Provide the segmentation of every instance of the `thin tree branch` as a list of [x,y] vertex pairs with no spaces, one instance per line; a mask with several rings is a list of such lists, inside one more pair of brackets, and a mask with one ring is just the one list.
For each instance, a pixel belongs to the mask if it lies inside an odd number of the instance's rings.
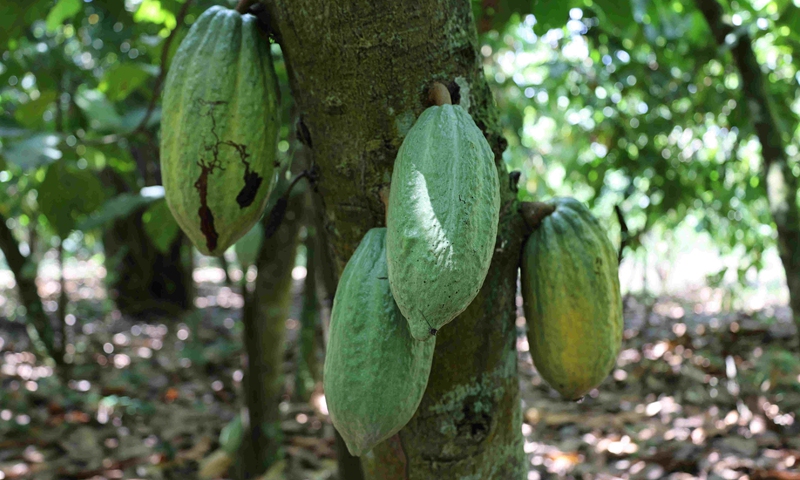
[[146,125],[154,110],[159,97],[161,88],[165,78],[167,70],[167,62],[171,44],[176,36],[177,32],[183,24],[186,15],[193,0],[186,0],[176,18],[176,26],[170,33],[165,42],[162,50],[160,62],[160,72],[155,84],[147,110],[144,116],[137,127],[127,135],[133,135],[140,132],[146,128]]
[[[717,0],[695,0],[698,8],[705,18],[718,45],[722,48],[730,48],[735,65],[739,71],[742,79],[742,90],[746,99],[756,133],[762,147],[762,154],[765,164],[764,173],[768,172],[773,163],[786,163],[786,159],[781,138],[781,129],[771,114],[764,76],[752,47],[751,39],[746,32],[736,32],[735,37],[728,37],[734,34],[734,28],[723,21],[724,10]],[[732,44],[728,43],[728,38],[738,38],[736,42]]]
[[618,263],[622,264],[621,263],[623,256],[623,251],[629,240],[629,230],[622,212],[621,208],[618,203],[615,207],[615,212],[621,229],[620,244],[618,254]]

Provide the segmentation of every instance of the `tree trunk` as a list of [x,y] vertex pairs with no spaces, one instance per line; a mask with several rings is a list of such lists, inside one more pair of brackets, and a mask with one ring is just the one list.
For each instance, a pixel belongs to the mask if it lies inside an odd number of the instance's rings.
[[[26,325],[30,339],[36,352],[46,358],[51,357],[59,367],[63,362],[63,357],[59,356],[55,343],[55,336],[53,327],[43,308],[36,284],[37,266],[36,262],[29,258],[24,257],[20,252],[18,242],[7,225],[7,219],[0,213],[0,248],[14,277],[21,303],[26,309]],[[31,244],[31,253],[35,245]]]
[[[281,441],[279,406],[283,385],[283,361],[285,349],[285,326],[291,304],[292,272],[295,263],[299,229],[302,223],[302,215],[304,204],[304,193],[296,191],[289,199],[286,214],[281,224],[271,237],[265,237],[256,263],[258,273],[252,293],[245,290],[245,306],[243,314],[244,332],[244,344],[247,355],[247,363],[245,379],[245,402],[248,420],[245,424],[245,440],[242,444],[239,477],[243,479],[254,478],[262,474],[278,457]],[[266,226],[267,222],[262,220],[261,225]]]
[[388,186],[395,156],[405,134],[426,107],[427,90],[435,80],[448,85],[454,100],[468,110],[494,149],[503,199],[498,237],[492,265],[481,292],[466,311],[438,334],[436,351],[427,390],[415,416],[401,432],[363,457],[367,479],[522,479],[528,473],[522,447],[520,404],[515,346],[515,302],[517,271],[524,228],[501,156],[505,145],[498,128],[494,103],[482,70],[470,2],[465,0],[424,0],[417,2],[326,0],[275,0],[268,4],[272,28],[282,46],[306,144],[319,171],[318,192],[325,209],[325,228],[339,273],[369,228],[386,225],[380,190]]
[[[778,250],[785,271],[790,298],[790,304],[800,338],[800,208],[797,201],[797,197],[800,181],[793,173],[786,157],[783,133],[771,107],[765,78],[752,47],[751,37],[745,32],[734,32],[734,28],[723,21],[723,9],[717,0],[697,0],[697,5],[708,23],[715,39],[720,47],[730,46],[733,59],[741,75],[743,92],[754,128],[762,149],[763,167],[761,176],[766,187],[771,213],[777,228],[778,238]],[[739,37],[734,45],[727,45],[726,38],[732,34]]]
[[[145,208],[141,208],[124,218],[117,219],[103,233],[103,243],[106,256],[107,280],[111,297],[122,312],[134,316],[153,314],[178,314],[192,307],[193,291],[191,248],[181,231],[167,252],[163,253],[158,250],[144,229],[142,218]],[[104,184],[113,187],[118,193],[130,190],[122,178],[113,170],[107,169],[100,174]]]
[[313,229],[308,224],[305,244],[306,250],[306,276],[304,280],[302,309],[300,317],[300,329],[297,342],[296,372],[295,379],[295,394],[297,399],[302,402],[308,402],[317,382],[321,380],[321,371],[317,356],[320,346],[317,335],[320,324],[320,308],[318,298],[316,276],[317,257],[316,240]]
[[159,252],[144,229],[142,218],[143,208],[125,218],[114,221],[113,225],[104,233],[103,240],[109,274],[109,287],[110,293],[120,311],[129,315],[137,316],[153,314],[178,314],[192,307],[193,289],[191,256],[181,250],[192,248],[184,240],[184,235],[180,233],[166,253]]

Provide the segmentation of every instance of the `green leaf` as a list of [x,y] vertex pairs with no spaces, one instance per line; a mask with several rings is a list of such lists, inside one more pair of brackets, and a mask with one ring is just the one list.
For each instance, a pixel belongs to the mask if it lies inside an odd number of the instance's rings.
[[[136,128],[140,123],[146,113],[148,107],[142,107],[130,110],[121,118],[121,128],[124,132],[128,132]],[[160,107],[155,107],[146,124],[147,127],[151,127],[158,124],[161,118],[161,111]]]
[[163,189],[160,195],[149,195],[145,196],[140,193],[122,193],[109,199],[102,205],[89,217],[78,224],[77,229],[86,231],[101,227],[110,222],[117,219],[126,217],[141,207],[148,205],[162,198],[163,198]]
[[18,106],[14,114],[14,118],[20,124],[28,128],[40,127],[43,123],[43,115],[56,99],[56,91],[43,91],[36,100],[32,100]]
[[8,142],[4,148],[0,151],[8,162],[18,166],[24,170],[31,170],[54,162],[62,158],[62,153],[57,147],[61,139],[56,135],[44,133],[38,133],[14,142]]
[[238,415],[221,429],[219,438],[219,442],[222,449],[231,456],[235,456],[241,444],[243,436],[243,427],[241,415]]
[[100,131],[119,131],[123,130],[123,119],[117,112],[112,104],[101,91],[95,89],[81,88],[75,96],[75,103],[84,113],[89,119],[91,128]]
[[9,41],[21,35],[34,22],[45,17],[50,8],[51,0],[28,1],[4,1],[0,2],[0,50],[3,50]]
[[515,14],[520,18],[533,12],[535,0],[503,0],[491,1],[476,0],[472,1],[473,13],[480,33],[493,29],[501,32],[506,29],[510,21]]
[[46,18],[46,27],[48,32],[55,32],[61,24],[66,20],[71,18],[77,14],[82,8],[82,0],[59,0],[57,4],[51,9]]
[[143,216],[144,227],[145,231],[158,250],[163,253],[167,253],[180,232],[180,229],[167,205],[166,200],[162,199],[150,206]]
[[255,264],[257,257],[262,245],[264,236],[263,226],[260,222],[255,224],[253,228],[238,241],[234,246],[237,257],[244,270],[251,265]]
[[131,93],[141,86],[152,75],[142,65],[134,63],[124,63],[107,70],[102,80],[99,85],[99,90],[104,93],[109,100],[113,102],[117,102],[125,99]]
[[573,5],[572,1],[564,0],[538,0],[533,11],[536,21],[534,25],[534,30],[536,34],[540,35],[544,34],[551,29],[564,27],[569,19],[569,12]]
[[176,27],[177,23],[175,15],[170,11],[163,8],[162,3],[158,0],[143,0],[134,16],[134,21],[138,23],[141,22],[149,22],[166,25],[165,26],[170,29],[174,29]]
[[629,0],[594,0],[593,2],[601,11],[602,17],[600,23],[601,28],[605,28],[612,27],[624,31],[631,27],[635,28],[639,25],[634,21],[633,8]]
[[45,177],[38,189],[38,199],[39,208],[55,231],[61,238],[65,238],[74,228],[79,217],[93,211],[101,205],[106,197],[102,184],[94,172],[70,168],[64,161],[54,163],[48,167]]

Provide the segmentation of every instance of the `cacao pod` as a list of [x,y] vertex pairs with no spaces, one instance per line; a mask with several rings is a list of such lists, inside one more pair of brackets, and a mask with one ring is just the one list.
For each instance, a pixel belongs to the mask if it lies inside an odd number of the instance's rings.
[[387,256],[390,286],[398,306],[410,325],[412,334],[418,340],[425,340],[466,309],[478,293],[488,272],[496,240],[500,203],[499,181],[492,150],[485,138],[468,113],[459,106],[446,104],[427,108],[408,133],[399,150],[392,175],[387,217]]
[[335,296],[331,317],[330,333],[324,366],[323,381],[327,405],[332,422],[344,439],[351,454],[359,456],[399,431],[412,418],[423,396],[430,372],[435,344],[435,337],[421,343],[410,336],[408,325],[395,303],[388,285],[385,249],[386,228],[375,228],[368,231],[343,271]]
[[521,273],[523,304],[528,326],[527,335],[534,364],[543,378],[566,399],[578,399],[602,382],[613,367],[620,348],[623,330],[622,306],[619,283],[617,255],[600,223],[582,203],[572,198],[556,198],[547,203],[555,207],[553,213],[544,218],[526,242],[523,253]]
[[276,149],[279,120],[277,83],[267,39],[260,37],[254,17],[215,5],[203,13],[193,25],[176,52],[167,76],[163,98],[160,154],[162,178],[167,202],[178,223],[197,248],[205,255],[220,255],[259,220],[275,182]]

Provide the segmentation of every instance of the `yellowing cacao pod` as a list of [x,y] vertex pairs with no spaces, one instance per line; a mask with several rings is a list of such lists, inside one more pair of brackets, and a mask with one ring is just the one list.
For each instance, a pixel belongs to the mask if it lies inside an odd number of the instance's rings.
[[269,194],[274,185],[277,137],[279,124],[278,91],[268,40],[259,35],[254,17],[215,5],[201,15],[193,25],[177,51],[168,72],[163,99],[161,142],[161,170],[167,203],[181,228],[203,254],[219,256],[261,218]]
[[344,270],[337,289],[331,315],[330,335],[325,358],[323,381],[327,405],[332,422],[344,439],[351,454],[359,456],[399,431],[414,415],[424,394],[431,368],[435,342],[435,337],[423,342],[412,339],[408,325],[396,305],[388,285],[385,249],[386,228],[374,228],[367,232]]
[[567,399],[578,399],[602,382],[613,367],[621,345],[623,323],[617,255],[600,223],[582,203],[572,198],[557,198],[547,202],[555,207],[554,212],[545,218],[525,243],[523,254],[521,274],[523,302],[528,328],[527,334],[534,365],[547,383]]
[[426,109],[408,133],[399,150],[392,175],[387,218],[387,257],[391,289],[399,308],[408,321],[413,336],[420,340],[426,339],[465,310],[478,293],[488,272],[496,240],[499,217],[500,199],[498,175],[491,147],[468,113],[459,106],[447,104]]

